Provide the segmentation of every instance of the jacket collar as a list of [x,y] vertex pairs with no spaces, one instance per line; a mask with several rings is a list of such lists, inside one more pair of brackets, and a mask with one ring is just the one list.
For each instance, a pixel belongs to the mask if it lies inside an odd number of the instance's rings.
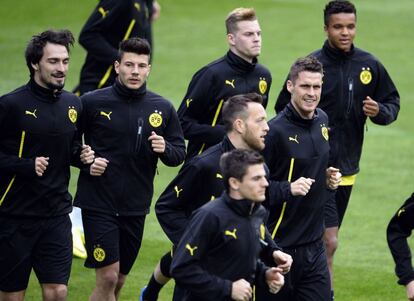
[[247,61],[235,54],[230,50],[229,50],[226,55],[226,59],[229,64],[231,68],[238,72],[243,73],[247,73],[253,71],[257,63],[257,58],[254,58],[252,63],[247,62]]
[[354,54],[355,50],[355,48],[353,44],[351,45],[351,49],[349,52],[345,52],[341,50],[334,48],[332,48],[329,44],[328,40],[327,39],[324,43],[323,48],[322,48],[326,55],[332,59],[337,60],[345,60],[349,58]]
[[316,108],[314,115],[311,119],[305,119],[301,117],[292,104],[293,103],[289,103],[285,108],[285,113],[288,119],[294,123],[300,126],[304,127],[308,127],[312,125],[319,117],[318,111]]
[[245,199],[237,200],[230,197],[226,191],[224,191],[222,197],[223,201],[227,204],[226,205],[236,213],[241,216],[245,216],[246,217],[251,215],[255,212],[257,211],[260,206],[260,204],[259,203],[255,203],[247,199]]
[[118,95],[123,98],[127,100],[136,100],[142,97],[146,92],[146,83],[143,84],[139,89],[135,90],[134,89],[130,89],[125,86],[120,82],[118,76],[113,84],[113,88]]
[[236,148],[234,146],[231,142],[227,135],[226,134],[221,143],[221,147],[222,153],[228,152]]
[[56,92],[51,89],[45,88],[36,83],[34,79],[32,78],[31,77],[27,85],[28,89],[40,100],[46,102],[55,102],[59,99],[62,92],[62,90],[57,90]]

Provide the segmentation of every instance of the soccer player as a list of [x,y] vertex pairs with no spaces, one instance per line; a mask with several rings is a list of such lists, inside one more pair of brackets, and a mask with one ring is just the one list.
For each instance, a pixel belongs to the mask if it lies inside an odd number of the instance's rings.
[[159,159],[168,166],[177,166],[185,159],[185,144],[177,114],[172,104],[162,97],[146,89],[146,81],[150,71],[150,47],[147,41],[139,38],[132,38],[120,43],[119,56],[113,65],[118,76],[113,86],[88,93],[81,97],[85,113],[82,119],[82,130],[86,141],[91,144],[97,156],[89,171],[81,171],[78,182],[78,187],[74,205],[81,208],[88,256],[84,266],[96,269],[96,285],[89,300],[116,300],[138,254],[143,234],[145,217],[148,213],[153,193],[153,181]]
[[414,228],[414,192],[399,209],[390,221],[387,230],[387,239],[389,247],[396,265],[395,270],[396,274],[399,278],[398,283],[405,286],[408,300],[413,301],[414,299],[414,271],[411,260],[411,252],[407,240]]
[[118,46],[121,41],[133,37],[139,37],[151,41],[151,22],[159,16],[160,7],[157,1],[149,0],[101,0],[97,5],[82,29],[79,38],[79,43],[84,47],[87,52],[86,59],[81,71],[79,86],[74,90],[80,95],[93,90],[113,85],[116,75],[113,64],[118,57]]
[[266,109],[271,82],[271,75],[268,69],[258,63],[257,59],[261,51],[261,29],[253,8],[238,8],[229,13],[225,21],[229,50],[226,55],[202,68],[194,74],[178,111],[185,138],[188,140],[187,155],[187,160],[204,151],[209,147],[218,143],[223,139],[225,132],[221,116],[221,111],[223,104],[230,96],[255,92],[263,96],[263,105]]
[[[266,113],[262,105],[262,97],[255,93],[244,94],[230,97],[223,106],[222,116],[226,134],[222,142],[210,148],[202,154],[185,163],[179,173],[167,187],[158,200],[155,207],[158,219],[165,232],[176,247],[188,224],[192,212],[206,203],[219,197],[224,190],[223,179],[219,164],[220,156],[224,153],[235,149],[246,149],[259,151],[264,148],[264,138],[268,130],[266,119]],[[150,301],[157,300],[159,290],[170,279],[171,252],[167,252],[160,260],[148,285],[141,295],[141,300]],[[288,271],[292,262],[290,256],[281,252],[277,247],[268,250],[269,257],[273,258],[284,272]],[[176,300],[181,292],[176,292],[174,296]]]
[[[139,37],[147,39],[151,42],[152,38],[151,27],[151,22],[157,19],[160,13],[160,7],[157,1],[149,0],[101,0],[97,5],[82,29],[79,39],[79,43],[84,47],[87,52],[86,58],[80,74],[80,83],[73,91],[78,95],[82,95],[87,92],[112,85],[116,77],[116,73],[113,67],[113,62],[117,59],[119,42],[130,37]],[[73,255],[81,258],[86,259],[86,252],[83,240],[83,229],[81,221],[81,214],[79,209],[75,207],[70,216],[72,221],[73,245]]]
[[[327,249],[328,263],[333,288],[333,258],[338,245],[338,231],[344,217],[354,183],[358,174],[367,117],[375,124],[387,125],[396,120],[399,110],[399,94],[384,66],[371,54],[354,46],[353,41],[355,37],[357,25],[356,8],[350,1],[329,1],[324,10],[324,28],[327,38],[322,48],[312,53],[324,65],[324,83],[319,107],[327,113],[330,121],[329,127],[330,143],[331,150],[330,159],[331,164],[339,168],[344,177],[336,193],[331,193],[329,202],[327,203],[325,220],[326,228],[324,237]],[[285,86],[280,93],[275,106],[277,112],[281,111],[290,100],[290,96]]]
[[77,125],[81,110],[81,103],[75,95],[63,90],[69,63],[69,48],[75,42],[72,33],[67,30],[58,31],[48,30],[32,37],[26,48],[25,55],[27,66],[30,72],[30,79],[28,83],[5,95],[0,98],[0,125],[2,130],[0,136],[0,301],[20,301],[24,298],[30,275],[33,268],[41,286],[44,301],[57,301],[66,300],[72,257],[71,223],[68,215],[72,209],[72,198],[68,191],[71,164],[82,166],[80,160],[84,163],[92,163],[94,154],[88,146],[82,152],[77,133]]
[[287,199],[269,198],[265,204],[270,213],[267,225],[275,241],[282,249],[293,257],[294,263],[290,272],[286,277],[289,284],[282,289],[277,295],[268,294],[267,289],[259,288],[256,300],[323,301],[330,301],[330,282],[324,243],[322,239],[324,231],[324,210],[327,199],[327,188],[336,189],[340,180],[340,174],[337,168],[328,167],[329,152],[328,117],[321,109],[317,108],[321,95],[323,71],[322,65],[315,57],[307,57],[296,60],[290,70],[287,88],[291,95],[291,101],[276,117],[269,121],[269,132],[266,137],[264,155],[270,171],[270,180],[291,182],[299,178],[305,179],[297,188],[301,193],[295,197],[292,193]]
[[266,233],[264,222],[268,212],[260,203],[264,201],[266,189],[268,185],[263,158],[255,151],[236,149],[222,155],[220,164],[225,190],[221,197],[203,206],[194,213],[178,245],[172,262],[171,273],[178,284],[189,291],[183,300],[187,301],[220,300],[251,300],[252,294],[252,285],[261,282],[266,285],[269,291],[273,294],[277,293],[284,284],[284,278],[277,267],[268,268],[258,259]]

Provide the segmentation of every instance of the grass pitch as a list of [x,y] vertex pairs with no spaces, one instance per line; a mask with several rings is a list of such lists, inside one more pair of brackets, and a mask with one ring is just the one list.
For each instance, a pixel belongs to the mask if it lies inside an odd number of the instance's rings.
[[[414,162],[412,158],[414,144],[412,118],[414,113],[412,73],[414,69],[412,54],[414,47],[413,18],[414,4],[413,0],[359,0],[355,1],[358,11],[358,30],[355,44],[377,56],[391,75],[401,95],[401,110],[398,120],[390,126],[382,127],[368,123],[360,172],[340,234],[340,244],[335,263],[335,284],[336,300],[374,300],[393,301],[406,299],[404,289],[396,284],[393,262],[385,242],[385,231],[388,221],[394,212],[413,190]],[[324,40],[322,13],[326,1],[290,0],[220,1],[160,0],[162,7],[162,17],[154,24],[155,38],[155,52],[149,88],[168,98],[178,107],[193,73],[199,68],[224,54],[227,49],[224,26],[224,19],[231,9],[239,6],[256,7],[263,33],[263,46],[260,61],[272,71],[273,80],[268,111],[269,119],[274,116],[273,105],[290,65],[295,59],[321,47]],[[69,28],[77,37],[81,27],[97,2],[89,0],[52,0],[22,1],[2,0],[0,36],[0,94],[4,94],[27,81],[29,73],[26,67],[23,54],[26,43],[32,35],[48,28]],[[122,292],[121,300],[137,300],[140,288],[144,286],[160,256],[169,249],[169,243],[157,222],[152,212],[148,217],[141,252]],[[87,300],[95,281],[94,271],[84,268],[82,260],[74,259],[69,288],[69,300]],[[70,70],[66,87],[71,90],[76,84],[85,53],[78,44],[72,51]],[[155,200],[178,170],[161,166],[155,182]],[[26,300],[41,300],[40,290],[33,274],[26,296]],[[169,284],[162,292],[159,300],[170,300],[173,285]],[[76,191],[73,183],[70,191]]]

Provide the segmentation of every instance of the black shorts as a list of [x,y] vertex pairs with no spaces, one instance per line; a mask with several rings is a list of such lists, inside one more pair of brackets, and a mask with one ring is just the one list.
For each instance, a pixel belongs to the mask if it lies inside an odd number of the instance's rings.
[[82,209],[82,216],[85,238],[85,243],[88,256],[85,262],[85,267],[92,268],[99,268],[104,267],[119,261],[120,265],[120,273],[127,275],[130,271],[134,263],[139,251],[141,245],[144,227],[145,215],[139,216],[115,216],[104,213]]
[[351,194],[353,186],[351,185],[349,186],[339,186],[337,190],[329,193],[329,197],[326,203],[324,216],[325,220],[325,228],[336,227],[340,227],[342,223],[349,201]]
[[262,283],[256,286],[255,301],[331,301],[331,290],[329,270],[328,270],[326,253],[324,244],[322,240],[318,241],[301,246],[294,249],[284,248],[284,251],[292,256],[293,262],[290,272],[285,275],[285,283],[281,290],[276,294],[270,294],[267,284]]
[[71,269],[72,257],[72,245],[71,222],[68,215],[46,218],[22,218],[0,217],[0,290],[6,292],[15,292],[23,290],[27,288],[28,283],[31,271],[33,269],[40,283],[67,284],[69,279]]

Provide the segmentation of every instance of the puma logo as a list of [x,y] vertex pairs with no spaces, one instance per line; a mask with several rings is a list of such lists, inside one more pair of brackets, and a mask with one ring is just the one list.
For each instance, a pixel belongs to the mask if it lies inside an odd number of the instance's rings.
[[222,179],[223,177],[220,173],[216,173],[216,178],[218,178]]
[[405,212],[405,208],[401,208],[398,212],[397,215],[398,217],[403,213]]
[[289,137],[289,141],[296,142],[298,145],[299,143],[297,139],[297,135],[295,135],[294,139],[293,137]]
[[105,111],[100,111],[100,115],[105,117],[109,120],[111,120],[110,114],[111,116],[112,112],[112,111],[108,113],[104,112]]
[[187,243],[186,245],[186,249],[189,250],[191,256],[195,255],[194,254],[194,251],[199,248],[197,246],[191,247],[190,244]]
[[225,84],[232,86],[232,88],[235,88],[234,81],[236,80],[232,79],[232,81],[227,80],[226,79]]
[[109,12],[109,10],[107,10],[105,11],[103,7],[99,7],[98,10],[99,14],[100,12],[102,16],[104,19]]
[[237,239],[237,237],[236,233],[237,229],[235,228],[234,227],[233,231],[226,230],[225,233],[225,235],[233,237],[235,239]]
[[190,103],[194,100],[192,99],[186,99],[186,103],[187,109],[190,105]]
[[178,198],[181,191],[183,191],[183,189],[179,189],[178,186],[175,186],[174,189],[176,193],[177,197]]
[[37,119],[37,117],[36,113],[37,109],[33,109],[35,110],[32,112],[28,110],[25,111],[25,113],[26,115],[30,115]]

